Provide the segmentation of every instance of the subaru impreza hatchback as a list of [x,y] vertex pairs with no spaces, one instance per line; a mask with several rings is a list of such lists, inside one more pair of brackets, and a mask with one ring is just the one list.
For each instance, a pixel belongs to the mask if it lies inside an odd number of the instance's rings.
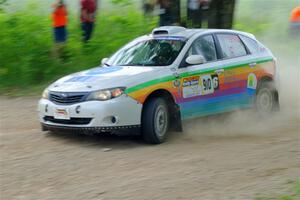
[[172,130],[177,131],[182,131],[181,121],[186,119],[226,112],[238,109],[255,107],[260,113],[269,113],[279,108],[278,93],[275,82],[277,78],[276,60],[270,51],[251,34],[232,30],[188,29],[176,26],[168,26],[154,29],[151,34],[140,37],[126,45],[109,58],[101,60],[103,66],[80,72],[64,77],[53,83],[44,91],[38,107],[41,125],[44,131],[69,130],[88,132],[106,132],[132,128],[139,128],[146,142],[157,144],[165,141],[168,131]]

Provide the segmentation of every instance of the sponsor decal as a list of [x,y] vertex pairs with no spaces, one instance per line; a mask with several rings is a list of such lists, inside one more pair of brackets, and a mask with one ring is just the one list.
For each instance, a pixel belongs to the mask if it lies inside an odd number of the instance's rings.
[[92,69],[87,72],[86,74],[89,75],[97,75],[110,73],[118,71],[122,69],[122,67],[99,67]]
[[183,78],[182,88],[182,92],[183,98],[188,98],[196,96],[201,95],[202,90],[200,85],[199,84],[199,76],[193,76],[189,77]]
[[183,98],[188,98],[201,95],[205,95],[214,93],[214,91],[219,89],[219,79],[217,74],[211,74],[213,75],[208,74],[207,75],[199,76],[194,76],[188,77],[183,79],[182,88],[182,94]]
[[60,108],[56,108],[54,112],[54,118],[57,119],[61,119],[68,120],[70,119],[69,110],[67,109]]
[[202,95],[206,95],[209,94],[214,93],[214,87],[213,80],[211,75],[203,75],[205,76],[201,76],[201,80],[202,88],[203,90]]
[[74,76],[76,77],[72,77],[64,82],[67,82],[65,83],[70,82],[89,82],[94,80],[98,78],[94,76]]
[[184,41],[188,40],[184,37],[178,36],[156,36],[153,38],[161,40],[173,40]]
[[180,86],[180,80],[177,79],[173,81],[173,87],[176,88]]
[[91,82],[97,79],[97,75],[105,74],[114,72],[118,71],[122,69],[122,67],[100,67],[89,70],[84,74],[86,75],[72,77],[66,81],[64,82]]
[[256,89],[257,85],[257,78],[255,74],[253,73],[251,73],[248,75],[247,88],[252,89]]

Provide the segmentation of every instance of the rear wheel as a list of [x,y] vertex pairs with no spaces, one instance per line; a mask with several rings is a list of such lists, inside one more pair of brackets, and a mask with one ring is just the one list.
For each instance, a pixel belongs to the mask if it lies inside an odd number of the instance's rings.
[[145,105],[142,115],[142,134],[145,141],[152,144],[159,144],[165,141],[167,134],[169,126],[169,116],[168,107],[165,100],[162,98],[153,98],[148,101]]
[[271,112],[279,110],[279,108],[278,95],[275,87],[273,82],[263,82],[259,88],[258,89],[256,96],[255,103],[255,107],[259,114],[264,115],[270,114]]

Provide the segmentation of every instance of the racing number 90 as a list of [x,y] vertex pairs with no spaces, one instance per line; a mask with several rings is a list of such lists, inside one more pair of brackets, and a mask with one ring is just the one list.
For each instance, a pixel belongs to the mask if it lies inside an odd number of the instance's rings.
[[208,79],[203,79],[203,88],[205,91],[213,89],[212,88],[212,82],[211,78],[206,78]]
[[202,94],[204,95],[213,93],[214,91],[219,89],[219,82],[218,75],[212,74],[211,76],[210,74],[208,75],[201,76],[202,82],[201,80],[203,92]]

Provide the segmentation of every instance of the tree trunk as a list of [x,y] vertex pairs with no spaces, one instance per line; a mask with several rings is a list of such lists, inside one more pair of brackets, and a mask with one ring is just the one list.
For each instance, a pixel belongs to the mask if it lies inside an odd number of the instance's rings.
[[172,9],[171,10],[172,17],[173,21],[173,24],[175,24],[179,25],[181,22],[180,6],[180,0],[170,0]]
[[233,26],[234,12],[235,4],[235,0],[212,0],[211,5],[210,3],[210,8],[208,20],[208,28],[227,29],[231,29]]
[[187,26],[193,28],[201,28],[202,24],[202,12],[200,4],[201,3],[197,0],[187,0]]

